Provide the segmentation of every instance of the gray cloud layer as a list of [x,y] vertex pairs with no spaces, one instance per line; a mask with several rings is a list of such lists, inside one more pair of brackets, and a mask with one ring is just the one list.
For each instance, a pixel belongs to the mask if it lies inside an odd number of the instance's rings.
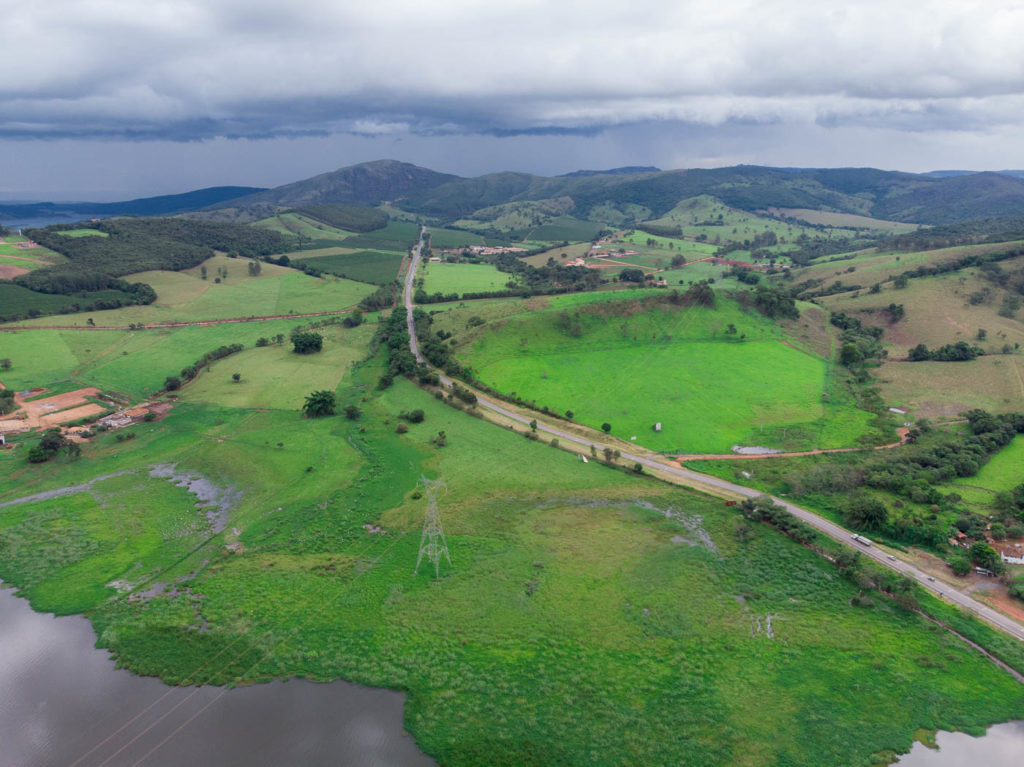
[[717,126],[730,123],[889,127],[904,131],[985,130],[1019,123],[1024,105],[1024,11],[1018,2],[909,0],[852,2],[783,0],[585,2],[581,0],[508,0],[504,3],[294,0],[286,4],[264,0],[51,0],[9,6],[0,60],[0,138],[79,137],[188,140],[228,137],[308,136],[342,132],[367,136],[592,132],[612,126],[658,121]]

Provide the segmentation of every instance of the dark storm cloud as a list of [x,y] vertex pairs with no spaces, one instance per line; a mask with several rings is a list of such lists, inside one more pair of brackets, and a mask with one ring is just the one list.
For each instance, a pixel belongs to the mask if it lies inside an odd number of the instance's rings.
[[187,141],[222,136],[296,136],[338,133],[365,135],[480,133],[492,135],[592,132],[616,125],[663,120],[717,126],[731,122],[893,126],[910,130],[980,127],[1018,122],[1024,79],[1024,50],[1017,43],[1024,28],[1024,13],[1015,3],[917,0],[897,2],[708,1],[608,3],[526,0],[489,4],[460,0],[430,3],[389,0],[371,3],[301,0],[286,4],[261,0],[103,0],[50,0],[11,8],[0,56],[0,136],[11,138],[117,137],[126,139]]

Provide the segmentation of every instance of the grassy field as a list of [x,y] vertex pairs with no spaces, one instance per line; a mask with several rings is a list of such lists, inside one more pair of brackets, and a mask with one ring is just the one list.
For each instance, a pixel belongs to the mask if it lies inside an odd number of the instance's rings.
[[413,222],[403,221],[391,221],[386,227],[370,232],[351,236],[345,240],[345,246],[359,249],[378,250],[389,250],[402,253],[407,252],[417,241],[419,233],[419,226]]
[[283,213],[256,222],[252,225],[278,232],[286,235],[301,236],[314,241],[329,242],[334,245],[352,235],[352,233],[296,213]]
[[30,271],[48,266],[49,264],[41,260],[37,260],[33,257],[26,258],[15,256],[10,256],[0,255],[0,265],[13,267],[23,269]]
[[318,269],[350,279],[377,285],[382,285],[395,280],[404,257],[403,253],[392,251],[383,251],[363,250],[332,253],[321,255],[313,255],[318,251],[312,251],[302,257],[309,260],[310,264]]
[[[795,283],[810,279],[822,279],[827,285],[837,280],[848,286],[860,285],[866,290],[876,283],[884,283],[897,275],[921,265],[947,263],[970,255],[1002,252],[1024,244],[1020,241],[1005,243],[959,246],[919,252],[895,252],[870,249],[820,260],[811,265],[794,272]],[[891,289],[892,285],[886,285],[883,289]]]
[[979,473],[973,477],[957,479],[952,484],[945,487],[945,491],[955,491],[980,510],[990,507],[995,494],[1002,491],[1008,491],[1024,482],[1024,438],[1018,436],[984,465]]
[[[35,606],[63,613],[88,609],[100,641],[127,667],[178,683],[218,683],[295,675],[322,680],[341,678],[407,690],[406,727],[427,752],[450,765],[507,764],[852,765],[891,749],[907,750],[916,729],[959,728],[974,731],[991,722],[1024,716],[1018,683],[952,637],[881,598],[866,607],[852,606],[857,589],[820,558],[764,526],[736,535],[737,514],[720,503],[577,459],[446,407],[402,380],[381,394],[364,388],[380,371],[354,368],[340,385],[341,400],[361,403],[362,418],[305,420],[292,413],[181,403],[164,421],[132,427],[138,438],[126,443],[100,436],[79,461],[18,465],[0,491],[0,502],[122,470],[135,472],[94,485],[98,497],[71,494],[43,510],[25,505],[0,507],[0,578],[26,589]],[[425,501],[414,491],[421,472],[446,479],[440,504],[454,567],[435,582],[430,574],[412,575]],[[224,533],[211,536],[184,490],[139,472],[157,461],[202,474],[234,497]],[[176,587],[131,604],[105,584],[124,579],[139,593],[159,581]],[[393,432],[399,410],[424,409],[426,419],[401,437]],[[445,448],[430,443],[439,430],[448,436]]]
[[[202,280],[200,267],[181,272],[146,272],[130,275],[125,279],[149,283],[157,292],[158,299],[153,305],[125,307],[118,309],[40,318],[24,321],[25,325],[58,325],[85,326],[90,318],[99,326],[125,326],[131,323],[185,322],[240,317],[281,315],[340,310],[354,305],[374,290],[370,285],[338,278],[318,279],[289,268],[264,263],[259,277],[248,275],[248,260],[217,256],[205,262],[208,279]],[[217,284],[218,269],[227,269],[228,277]],[[62,306],[69,297],[62,297]]]
[[883,220],[854,214],[831,212],[808,209],[782,208],[768,208],[769,212],[776,215],[798,219],[813,225],[820,225],[830,227],[851,227],[868,229],[897,234],[915,231],[920,227],[916,224],[912,224]]
[[682,201],[661,218],[651,222],[660,225],[681,227],[683,236],[692,238],[704,235],[710,241],[716,240],[742,242],[766,231],[771,231],[787,243],[791,243],[802,234],[812,237],[829,236],[844,236],[843,231],[830,228],[821,229],[789,223],[730,207],[713,197],[703,195]]
[[421,274],[424,279],[424,290],[429,294],[439,292],[447,295],[453,293],[457,294],[505,290],[507,281],[514,279],[513,275],[500,271],[490,264],[470,264],[426,263],[421,266]]
[[[794,339],[760,315],[747,313],[730,300],[719,297],[716,310],[633,303],[595,305],[572,316],[579,329],[575,335],[559,325],[561,312],[573,307],[554,300],[549,310],[496,322],[492,328],[459,334],[458,356],[487,384],[560,412],[572,410],[577,421],[595,427],[610,423],[614,435],[657,450],[691,452],[727,452],[734,445],[829,447],[849,445],[866,434],[870,415],[843,404],[822,402],[825,391],[836,397],[829,382],[830,364],[816,355],[793,348]],[[653,424],[661,422],[662,430],[655,433]],[[734,334],[727,333],[730,323],[737,329]]]
[[[365,349],[375,329],[371,324],[352,329],[329,327],[319,331],[324,337],[323,352],[307,355],[295,354],[289,343],[249,349],[213,364],[207,373],[185,387],[179,395],[182,401],[226,406],[236,408],[256,408],[295,411],[301,407],[305,396],[314,390],[335,390],[351,366],[366,355]],[[241,380],[236,383],[231,376],[240,372]]]
[[430,244],[432,249],[449,249],[475,245],[480,245],[484,244],[484,238],[478,234],[452,229],[429,228],[428,233],[430,237]]
[[906,409],[916,417],[945,419],[957,418],[959,413],[977,407],[994,412],[1008,412],[1020,410],[1024,391],[1024,357],[1017,355],[993,355],[979,358],[969,362],[884,362],[876,373],[883,397],[888,404]]
[[[587,242],[582,242],[566,246],[553,248],[534,255],[523,257],[521,260],[533,266],[538,267],[546,265],[549,258],[553,258],[557,263],[562,264],[569,260],[584,256],[589,252],[591,243]],[[567,258],[561,258],[564,253]]]
[[[1007,291],[981,276],[978,269],[973,268],[939,276],[910,279],[905,289],[896,289],[887,284],[878,295],[864,290],[858,296],[848,293],[823,298],[821,302],[831,310],[857,314],[887,329],[883,340],[889,344],[892,356],[905,357],[910,347],[922,342],[931,347],[963,340],[997,353],[1004,344],[1024,346],[1024,324],[1020,317],[1003,317],[998,313]],[[891,302],[905,306],[905,317],[898,323],[890,324],[884,310]],[[1008,271],[1024,269],[1024,256],[1002,262],[1000,266]],[[971,303],[972,294],[980,294],[989,291],[979,303]],[[987,337],[984,341],[978,341],[977,334],[984,327]],[[1024,316],[1024,311],[1017,311],[1018,315]],[[861,274],[859,269],[852,277]]]
[[[94,385],[107,391],[121,393],[134,399],[141,399],[161,389],[167,376],[174,375],[208,351],[234,343],[241,343],[250,348],[260,336],[272,338],[278,334],[286,335],[303,320],[296,319],[141,331],[80,331],[38,330],[0,333],[0,353],[14,361],[11,370],[4,373],[2,380],[10,388],[25,389],[71,380],[81,386]],[[46,355],[37,354],[40,348],[48,349]]]
[[76,238],[86,236],[90,236],[109,237],[109,233],[89,228],[77,229],[63,230],[59,232],[62,236]]
[[588,241],[595,237],[601,230],[607,228],[602,224],[589,221],[584,221],[568,216],[562,216],[553,219],[538,227],[531,229],[524,239],[547,241]]

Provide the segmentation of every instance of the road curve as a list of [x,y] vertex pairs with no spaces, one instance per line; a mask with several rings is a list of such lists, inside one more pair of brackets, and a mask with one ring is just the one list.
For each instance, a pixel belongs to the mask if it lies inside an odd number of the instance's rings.
[[[773,497],[774,501],[803,522],[836,541],[853,549],[883,566],[911,578],[923,587],[972,613],[992,626],[1024,642],[1024,626],[999,612],[975,600],[949,584],[934,579],[925,572],[901,560],[889,558],[885,551],[873,546],[864,546],[853,541],[852,532],[813,512],[782,499]],[[753,498],[763,494],[759,491],[718,478],[676,466],[655,458],[622,452],[620,457],[625,461],[639,464],[679,480],[682,484],[710,486],[744,497]],[[405,281],[404,304],[407,311],[410,348],[418,362],[425,362],[419,350],[412,316],[413,304],[412,299],[413,285],[421,256],[425,228],[421,228],[420,236]],[[600,444],[542,423],[537,422],[536,430],[589,449],[592,445],[601,450]],[[528,425],[532,420],[478,395],[478,405],[511,420]],[[453,381],[441,373],[440,381],[449,387]]]

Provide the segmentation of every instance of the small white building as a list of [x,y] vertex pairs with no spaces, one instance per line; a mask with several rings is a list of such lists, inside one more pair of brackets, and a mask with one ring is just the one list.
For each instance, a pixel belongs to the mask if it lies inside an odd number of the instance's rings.
[[655,432],[659,432],[662,430],[662,426],[661,422],[656,422],[654,425],[654,430]]

